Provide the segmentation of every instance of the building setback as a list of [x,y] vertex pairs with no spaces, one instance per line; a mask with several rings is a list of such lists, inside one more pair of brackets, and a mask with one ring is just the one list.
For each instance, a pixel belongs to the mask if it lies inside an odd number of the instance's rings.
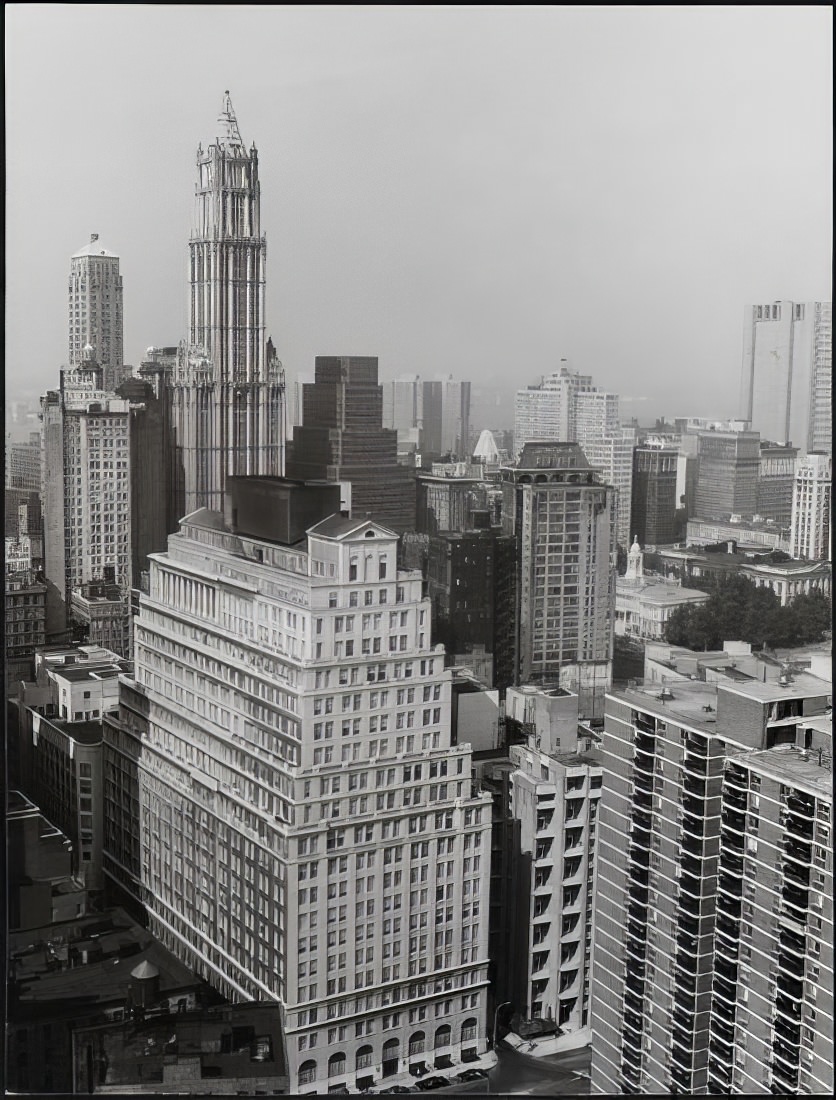
[[396,570],[397,535],[373,521],[333,516],[310,527],[304,541],[290,546],[279,538],[251,537],[243,529],[239,494],[237,534],[223,516],[203,510],[184,519],[166,554],[152,556],[150,585],[136,622],[136,680],[124,679],[119,721],[108,725],[106,802],[117,823],[106,858],[107,874],[147,907],[155,934],[199,973],[233,998],[273,999],[284,1005],[291,1091],[358,1090],[403,1071],[446,1066],[485,1050],[486,1014],[490,798],[471,793],[471,747],[450,744],[450,678],[442,652],[430,646],[430,610],[419,574]]
[[415,529],[415,479],[397,462],[397,432],[382,427],[382,388],[378,383],[378,361],[376,357],[345,357],[317,356],[315,362],[315,383],[303,385],[303,425],[295,428],[287,464],[287,476],[297,479],[339,481],[343,486],[343,509],[358,517],[368,514],[400,533]]
[[[768,828],[741,853],[740,834],[756,839],[756,821],[742,819],[740,794],[731,818],[729,792],[739,786],[739,762],[749,754],[804,754],[814,747],[813,728],[832,724],[826,712],[832,692],[831,682],[805,673],[766,683],[745,676],[715,684],[686,681],[626,689],[607,697],[603,765],[607,779],[601,803],[592,1008],[597,1023],[593,1037],[592,1086],[597,1095],[680,1092],[695,1095],[717,1092],[716,1070],[735,1064],[743,1052],[744,1034],[729,1033],[723,1003],[751,999],[759,981],[743,970],[732,973],[722,960],[729,957],[720,940],[728,931],[721,918],[727,892],[735,918],[771,957],[757,960],[758,969],[778,970],[783,965],[782,928],[804,937],[804,952],[822,953],[823,918],[832,921],[832,909],[818,910],[815,894],[784,889],[780,906],[754,909],[752,890],[741,900],[747,879],[760,879],[770,888],[775,869],[747,865],[759,842],[764,856],[781,835]],[[786,1074],[771,1055],[762,1068],[757,1091],[787,1093]],[[778,795],[788,813],[802,801],[810,813],[810,799],[789,769]],[[796,1000],[813,1000],[816,981],[808,971],[796,986]],[[762,1009],[780,1031],[782,1005]],[[817,1028],[829,1032],[829,997]],[[751,807],[768,821],[770,811],[755,798]],[[716,1031],[725,1039],[721,1053],[713,1037]]]

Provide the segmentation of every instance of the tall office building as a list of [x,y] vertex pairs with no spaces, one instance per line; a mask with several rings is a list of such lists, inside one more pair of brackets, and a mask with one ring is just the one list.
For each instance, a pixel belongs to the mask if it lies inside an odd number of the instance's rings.
[[190,305],[189,342],[178,349],[167,395],[183,486],[172,509],[176,518],[202,506],[222,510],[226,478],[231,475],[279,476],[283,471],[284,423],[284,374],[270,340],[265,339],[265,295],[266,237],[261,233],[258,155],[255,145],[245,149],[228,91],[219,118],[219,135],[205,151],[198,147],[195,222],[190,244]]
[[641,546],[663,545],[675,542],[675,516],[677,509],[677,489],[679,454],[676,448],[644,444],[635,448],[633,455],[633,477],[631,491],[630,523],[633,535]]
[[44,564],[49,589],[47,634],[57,634],[65,628],[72,594],[89,582],[106,578],[121,589],[126,624],[129,618],[128,596],[151,551],[158,549],[164,537],[164,501],[160,488],[165,485],[165,448],[161,446],[161,415],[155,398],[143,382],[127,383],[126,397],[102,390],[102,369],[90,359],[90,348],[82,366],[61,372],[60,388],[42,397]]
[[382,387],[378,383],[378,362],[376,357],[341,357],[317,356],[315,362],[315,382],[303,386],[303,425],[295,428],[287,462],[287,476],[297,479],[339,481],[343,487],[342,508],[359,517],[368,514],[400,533],[415,529],[415,482],[408,470],[397,462],[397,432],[382,427]]
[[[809,844],[818,821],[829,821],[829,807],[817,808],[831,784],[822,764],[831,753],[830,682],[806,672],[762,682],[733,669],[735,675],[721,684],[680,680],[614,692],[607,700],[603,765],[607,780],[601,801],[594,945],[592,1088],[596,1094],[679,1093],[698,1095],[727,1091],[733,1073],[738,1084],[732,1092],[791,1093],[798,1090],[798,1062],[791,1082],[787,1057],[798,1057],[797,1027],[801,1002],[812,1008],[819,977],[803,964],[821,954],[833,933],[830,895],[814,892],[810,855],[822,860],[832,874],[828,823],[814,852]],[[735,1032],[734,1012],[748,1001],[748,1013],[761,1019],[751,1030],[768,1043],[756,1052],[741,1012],[741,1027]],[[777,765],[781,776],[751,787],[748,796],[739,789],[747,770],[760,771]],[[827,1043],[833,1026],[829,986],[820,1016],[811,1029]],[[750,1057],[759,1063],[755,1081],[736,1076]]]
[[790,546],[791,557],[815,561],[831,558],[831,533],[830,528],[832,461],[830,454],[811,454],[798,462],[793,493]]
[[732,514],[749,517],[756,513],[760,460],[759,433],[750,431],[707,431],[699,433],[697,479],[694,506],[696,516],[704,519],[727,517]]
[[798,448],[787,445],[780,445],[762,440],[760,444],[760,461],[758,478],[756,511],[764,519],[770,519],[777,525],[783,528],[790,527],[792,512],[792,504]]
[[422,455],[440,456],[442,452],[442,406],[444,394],[443,383],[437,380],[426,380],[415,374],[395,379],[383,385],[382,426],[397,431],[400,439],[406,439],[417,430],[417,448]]
[[[146,904],[156,936],[233,1000],[256,998],[282,1003],[292,1092],[359,1091],[382,1078],[446,1066],[484,1051],[486,1042],[487,916],[491,814],[489,795],[472,793],[470,745],[451,745],[451,675],[439,650],[430,646],[430,611],[419,573],[396,570],[397,534],[371,521],[333,515],[299,532],[294,497],[309,517],[308,487],[284,483],[282,508],[268,509],[249,499],[251,478],[234,482],[227,518],[203,509],[185,520],[164,554],[153,557],[149,596],[143,596],[136,626],[135,681],[124,682],[119,722],[109,727],[105,798],[111,815],[126,826],[113,832],[105,870]],[[331,486],[316,486],[322,508],[332,507]],[[139,821],[132,831],[130,799],[138,804]],[[247,534],[248,514],[262,534]]]
[[554,440],[562,442],[576,440],[575,419],[575,396],[579,393],[594,390],[591,376],[571,372],[566,365],[557,371],[543,378],[540,384],[517,392],[515,399],[514,444],[516,455],[521,454],[524,444],[533,441]]
[[[501,467],[500,476],[503,489],[502,523],[504,533],[516,537],[516,615],[513,644],[515,659],[514,684],[554,684],[565,675],[567,666],[601,670],[603,685],[610,686],[613,645],[615,548],[613,490],[596,475],[577,443],[526,443],[516,466]],[[581,691],[583,716],[591,717]]]
[[40,432],[30,432],[27,442],[7,442],[6,454],[7,460],[5,475],[5,487],[24,491],[41,493],[41,455]]
[[633,468],[633,451],[636,441],[636,428],[622,428],[619,417],[620,398],[617,394],[594,390],[578,392],[575,396],[574,434],[572,438],[578,442],[591,466],[600,472],[603,480],[615,489],[615,526],[617,543],[625,548],[631,544],[630,517]]
[[771,304],[746,306],[744,317],[744,343],[741,382],[740,415],[765,438],[781,443],[792,443],[803,454],[809,451],[830,451],[832,427],[831,395],[832,379],[832,327],[830,302],[807,302],[777,301]]
[[470,381],[455,381],[450,377],[441,383],[442,389],[441,422],[441,452],[462,460],[470,459],[470,417],[471,385]]
[[102,366],[105,389],[113,390],[120,381],[123,367],[123,288],[118,254],[101,247],[98,234],[92,234],[89,244],[74,254],[71,260],[68,293],[68,362],[71,367],[79,366],[85,359],[85,347],[93,348],[93,358]]

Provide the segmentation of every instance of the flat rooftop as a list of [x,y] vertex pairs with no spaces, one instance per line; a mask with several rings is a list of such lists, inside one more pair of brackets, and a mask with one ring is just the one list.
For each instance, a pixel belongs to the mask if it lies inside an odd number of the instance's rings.
[[818,764],[818,754],[814,752],[807,753],[792,746],[783,746],[778,748],[749,752],[733,758],[735,763],[748,768],[762,775],[776,780],[786,785],[802,788],[817,797],[832,803],[833,797],[833,779],[831,771]]
[[792,674],[790,682],[785,684],[772,680],[764,681],[752,679],[738,690],[734,684],[722,684],[723,690],[734,692],[766,703],[774,701],[824,696],[832,693],[832,684],[807,672],[796,672]]
[[101,720],[79,721],[71,721],[63,719],[48,718],[40,716],[40,730],[45,726],[53,728],[78,744],[87,745],[97,745],[103,740],[103,726]]
[[170,1014],[140,1023],[132,1022],[115,1025],[102,1036],[107,1070],[105,1086],[144,1084],[163,1080],[163,1065],[179,1061],[194,1062],[194,1076],[186,1080],[178,1076],[185,1092],[194,1092],[194,1080],[220,1079],[224,1080],[283,1077],[288,1073],[283,1049],[279,1004],[257,1002],[232,1006],[220,1006],[195,1012]]
[[[41,928],[9,932],[8,953],[18,985],[19,1006],[15,1016],[60,1016],[88,1007],[123,1004],[127,996],[132,970],[145,961],[159,972],[159,989],[161,998],[187,992],[208,992],[209,988],[121,909],[113,909]],[[81,962],[82,952],[87,952],[91,962]],[[77,955],[76,965],[70,965],[70,954]]]
[[62,679],[71,682],[77,682],[97,680],[98,681],[111,679],[117,677],[129,667],[130,662],[126,661],[87,664],[72,664],[49,668],[55,680]]
[[[663,685],[653,682],[610,693],[613,697],[641,709],[649,710],[661,716],[668,715],[674,721],[678,721],[709,734],[716,734],[717,683],[685,680]],[[661,696],[664,687],[666,697]]]

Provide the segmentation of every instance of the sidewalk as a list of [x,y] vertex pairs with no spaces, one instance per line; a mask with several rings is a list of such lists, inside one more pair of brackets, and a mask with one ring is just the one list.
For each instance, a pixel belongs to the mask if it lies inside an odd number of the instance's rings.
[[458,1073],[474,1068],[482,1069],[487,1071],[493,1069],[497,1064],[497,1057],[494,1051],[488,1050],[476,1059],[462,1063],[454,1062],[453,1068],[436,1069],[430,1066],[428,1072],[417,1077],[407,1072],[379,1079],[370,1092],[377,1094],[395,1085],[413,1087],[423,1078],[434,1076],[446,1076],[452,1083]]

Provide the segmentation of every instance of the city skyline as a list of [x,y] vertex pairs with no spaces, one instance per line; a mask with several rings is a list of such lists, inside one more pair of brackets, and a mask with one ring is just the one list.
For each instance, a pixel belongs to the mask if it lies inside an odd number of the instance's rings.
[[[508,41],[509,12],[389,10],[235,10],[236,27],[257,26],[275,56],[268,67],[233,49],[219,32],[233,9],[207,7],[188,26],[188,47],[208,59],[195,79],[193,66],[168,65],[165,87],[145,80],[145,58],[162,65],[186,46],[185,15],[177,9],[49,6],[49,22],[13,4],[8,25],[8,257],[8,392],[44,390],[67,355],[62,315],[67,260],[94,231],[121,259],[125,299],[125,357],[136,366],[147,344],[169,345],[186,335],[187,259],[195,137],[211,128],[221,89],[230,87],[246,143],[258,142],[265,193],[261,220],[272,244],[266,315],[277,352],[291,373],[310,373],[316,353],[377,354],[382,378],[449,373],[474,382],[475,427],[510,418],[514,389],[556,369],[561,358],[623,397],[623,415],[734,414],[741,357],[740,308],[750,301],[829,299],[830,152],[828,13],[764,8],[756,21],[741,11],[562,10],[513,12],[514,37]],[[127,34],[136,45],[102,96],[96,81],[78,82],[71,71],[83,53],[106,55]],[[79,140],[79,120],[96,117],[108,140]],[[47,321],[33,333],[24,306],[37,293]],[[784,155],[777,159],[768,132],[785,132]],[[43,64],[54,74],[48,87],[33,84]],[[74,95],[56,99],[64,76]],[[64,164],[60,187],[50,164]],[[700,59],[709,51],[711,83]],[[548,48],[550,65],[536,64]]]

